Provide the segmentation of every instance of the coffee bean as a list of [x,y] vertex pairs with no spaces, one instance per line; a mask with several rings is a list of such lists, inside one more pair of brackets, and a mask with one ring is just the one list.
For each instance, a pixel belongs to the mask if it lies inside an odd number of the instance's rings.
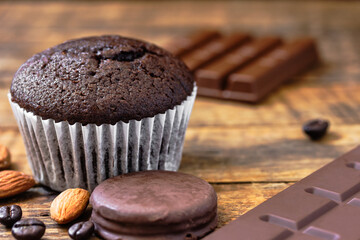
[[315,119],[307,122],[303,125],[303,131],[313,140],[317,140],[323,137],[326,133],[329,126],[329,122],[327,120],[319,119]]
[[46,227],[44,223],[41,221],[36,219],[30,218],[28,219],[24,219],[17,222],[13,225],[12,230],[12,235],[18,240],[36,240],[41,239],[45,232]]
[[20,220],[22,216],[22,210],[20,206],[16,205],[12,205],[10,206],[6,206],[0,207],[0,223],[6,226],[7,227],[12,227],[14,223]]
[[90,237],[94,231],[94,225],[91,221],[87,221],[85,222],[80,222],[73,225],[69,228],[68,233],[71,238],[77,240],[82,240],[90,238]]
[[190,233],[187,233],[185,236],[185,240],[192,240],[197,239],[197,237]]

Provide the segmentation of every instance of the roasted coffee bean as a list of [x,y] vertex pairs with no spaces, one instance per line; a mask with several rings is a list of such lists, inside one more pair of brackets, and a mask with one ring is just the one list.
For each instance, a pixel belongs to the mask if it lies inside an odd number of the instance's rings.
[[303,131],[313,140],[317,140],[323,137],[326,133],[329,126],[329,122],[327,120],[319,119],[315,119],[307,122],[303,125]]
[[36,240],[41,239],[45,232],[46,227],[44,223],[41,221],[36,219],[30,218],[28,219],[24,219],[17,222],[13,225],[12,230],[12,235],[18,240]]
[[190,233],[187,233],[185,236],[185,240],[193,240],[197,239],[197,237]]
[[85,222],[80,222],[73,225],[69,228],[68,233],[71,238],[77,240],[82,240],[90,238],[92,234],[94,231],[94,225],[91,221],[87,221]]
[[7,227],[12,227],[14,223],[20,220],[22,216],[22,210],[20,206],[16,205],[12,205],[10,206],[6,206],[0,207],[0,223],[6,226]]

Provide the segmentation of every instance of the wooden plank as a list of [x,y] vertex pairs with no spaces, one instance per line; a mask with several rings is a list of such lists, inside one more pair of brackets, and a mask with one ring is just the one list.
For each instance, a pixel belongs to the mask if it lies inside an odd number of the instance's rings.
[[[360,122],[360,91],[360,86],[347,86],[329,85],[325,90],[323,86],[311,87],[303,87],[295,84],[282,87],[272,95],[259,105],[253,105],[242,103],[209,99],[200,97],[196,99],[195,105],[190,119],[189,128],[195,127],[216,126],[222,126],[227,127],[257,125],[257,126],[274,125],[291,125],[296,124],[300,126],[302,123],[312,118],[321,117],[329,119],[332,124],[352,124]],[[15,127],[16,123],[12,115],[12,111],[9,103],[7,95],[9,88],[0,89],[0,126],[5,127]]]
[[11,156],[11,163],[12,161],[11,168],[13,170],[17,170],[28,174],[32,174],[29,164],[28,165],[27,160],[25,148],[22,137],[21,136],[17,128],[1,128],[0,131],[0,144],[4,145],[5,146],[10,150]]
[[[64,2],[41,3],[43,2],[2,3],[2,9],[8,19],[13,15],[11,11],[15,9],[21,13],[13,18],[17,22],[22,21],[22,25],[7,23],[13,27],[26,26],[33,26],[42,27],[50,25],[56,27],[68,27],[70,23],[75,27],[83,25],[94,26],[129,25],[133,25],[140,22],[147,25],[152,24],[157,24],[175,26],[186,23],[192,25],[202,23],[211,23],[224,24],[231,23],[237,25],[243,25],[247,26],[264,24],[269,25],[274,22],[282,25],[272,26],[278,28],[284,25],[296,25],[305,22],[312,21],[316,24],[327,23],[332,27],[355,25],[348,20],[356,17],[360,8],[359,4],[355,4],[350,1],[323,3],[325,2],[313,2],[300,3],[297,1],[288,2],[278,1],[234,2],[226,1],[226,3],[219,1],[177,2],[178,1],[162,2],[156,4],[156,13],[160,12],[161,14],[154,14],[154,11],[148,11],[148,7],[154,6],[152,2],[142,1],[137,1],[129,3],[118,3],[110,2],[100,3],[95,1],[78,3]],[[63,22],[56,21],[56,15],[64,13]],[[319,13],[327,15],[334,16],[334,18],[323,19]],[[33,21],[24,21],[30,13]],[[121,23],[115,21],[118,19],[124,19],[129,21]],[[290,22],[283,23],[280,19],[289,19]],[[336,16],[343,16],[343,12],[349,13],[344,17],[336,18]],[[146,22],[149,18],[152,18],[153,22]],[[307,11],[306,17],[304,17],[303,11]],[[50,21],[43,21],[43,16]],[[211,18],[204,18],[204,16],[214,16]],[[304,31],[304,27],[297,30]],[[165,18],[169,21],[160,21]],[[86,13],[87,14],[72,14],[75,13]],[[229,15],[224,15],[225,11]],[[141,20],[137,16],[142,16]],[[203,10],[206,5],[206,11]],[[198,13],[192,16],[192,13]],[[248,20],[243,22],[240,20]],[[314,28],[319,26],[311,26]]]
[[341,124],[350,124],[359,122],[360,97],[357,93],[359,88],[356,86],[349,86],[347,87],[335,85],[329,85],[325,90],[323,86],[306,87],[295,84],[282,87],[263,102],[257,105],[250,105],[250,104],[200,98],[196,100],[194,109],[192,113],[190,127],[211,126],[241,126],[256,125],[260,126],[269,125],[283,125],[296,124],[301,125],[301,123],[309,119],[317,117],[329,118],[332,123]]
[[[222,226],[266,200],[290,185],[291,184],[279,183],[271,183],[269,184],[236,184],[214,185],[216,191],[218,196],[218,209],[219,219],[218,228]],[[6,200],[0,200],[0,206],[16,203],[23,208],[23,218],[32,217],[41,220],[45,223],[47,227],[44,239],[68,239],[67,230],[71,225],[71,224],[60,226],[49,217],[49,208],[52,200],[56,197],[57,193],[45,189],[41,187],[36,187],[16,197]],[[11,238],[11,232],[1,225],[0,228],[0,238],[2,239]],[[89,206],[86,212],[79,220],[85,220],[89,218],[91,211],[91,206]],[[95,236],[91,239],[97,239]]]
[[[319,168],[357,145],[360,139],[360,125],[343,125],[334,127],[328,135],[320,142],[312,142],[304,136],[299,126],[260,126],[251,126],[230,128],[214,127],[189,128],[186,136],[183,159],[180,170],[187,173],[199,176],[212,183],[251,182],[259,182],[298,181]],[[16,128],[0,128],[0,143],[10,148],[13,158],[13,169],[31,173],[27,161],[23,141]]]
[[12,128],[17,127],[17,124],[14,116],[13,115],[11,107],[9,103],[8,97],[7,95],[9,91],[9,87],[8,89],[0,89],[0,127],[4,128],[8,127]]
[[281,125],[265,126],[257,126],[253,126],[230,128],[225,129],[221,127],[197,128],[192,128],[188,129],[185,143],[183,159],[180,170],[192,174],[202,177],[208,181],[213,182],[223,182],[290,181],[297,181],[308,175],[332,160],[355,147],[359,142],[360,127],[357,125],[347,125],[333,126],[329,134],[321,142],[313,142],[307,139],[302,132],[300,125],[285,126]]
[[213,186],[218,196],[218,207],[219,221],[218,228],[226,224],[255,207],[274,195],[288,187],[293,184],[287,183],[265,183],[263,184],[217,184]]

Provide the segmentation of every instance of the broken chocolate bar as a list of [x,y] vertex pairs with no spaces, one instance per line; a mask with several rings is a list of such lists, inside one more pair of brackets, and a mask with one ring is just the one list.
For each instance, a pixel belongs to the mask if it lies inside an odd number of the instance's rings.
[[206,240],[216,240],[220,239],[235,240],[241,239],[248,240],[263,240],[267,239],[286,240],[315,239],[337,240],[340,239],[352,240],[359,239],[360,235],[360,229],[357,224],[360,220],[360,146],[340,157],[322,168],[276,195],[238,218],[232,222],[204,238]]
[[196,42],[199,42],[199,35],[204,36],[208,33],[208,37],[201,38],[202,42],[198,47],[187,49],[183,49],[179,55],[178,50],[168,49],[181,58],[195,74],[198,87],[198,95],[233,100],[253,102],[258,102],[283,83],[315,64],[318,60],[318,56],[315,41],[309,38],[298,39],[288,43],[284,43],[279,37],[264,37],[251,40],[251,36],[239,33],[226,36],[211,35],[207,31],[203,34],[193,35],[193,37],[188,37],[186,43],[190,46],[194,46]]

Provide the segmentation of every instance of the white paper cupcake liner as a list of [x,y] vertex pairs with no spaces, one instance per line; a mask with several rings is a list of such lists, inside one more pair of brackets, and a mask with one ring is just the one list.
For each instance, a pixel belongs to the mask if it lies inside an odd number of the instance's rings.
[[195,85],[192,94],[180,104],[162,114],[158,114],[153,117],[140,120],[131,120],[127,123],[120,121],[113,125],[105,124],[98,126],[94,124],[88,124],[84,126],[80,123],[70,124],[66,121],[56,122],[52,119],[45,120],[41,117],[25,110],[16,103],[12,102],[10,93],[8,94],[9,100],[24,140],[29,163],[37,181],[57,191],[62,191],[68,188],[80,187],[92,191],[99,183],[108,178],[130,172],[146,170],[167,170],[174,171],[178,170],[181,161],[183,144],[185,133],[198,88]]

